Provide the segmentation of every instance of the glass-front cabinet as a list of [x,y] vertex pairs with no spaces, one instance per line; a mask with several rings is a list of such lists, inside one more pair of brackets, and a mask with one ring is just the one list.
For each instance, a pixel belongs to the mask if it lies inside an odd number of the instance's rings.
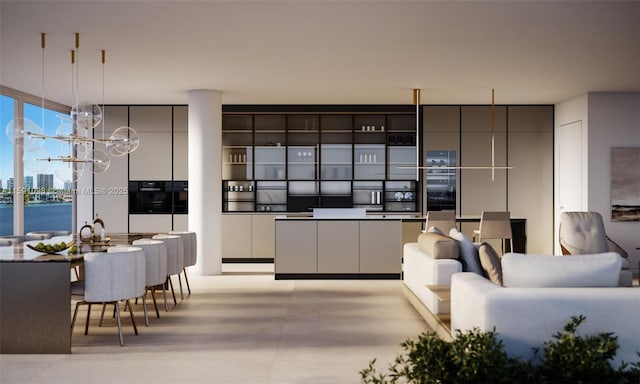
[[301,106],[293,106],[293,112],[277,108],[273,112],[263,105],[258,112],[223,111],[223,140],[223,212],[308,212],[317,207],[357,207],[380,212],[420,212],[418,189],[416,118],[411,106],[393,106],[390,111],[370,112],[357,105],[351,112],[347,106],[335,108],[309,108],[312,112],[301,110]]

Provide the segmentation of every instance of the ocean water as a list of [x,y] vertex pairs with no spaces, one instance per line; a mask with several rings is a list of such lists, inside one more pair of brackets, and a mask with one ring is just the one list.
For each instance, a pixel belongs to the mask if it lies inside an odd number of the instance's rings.
[[[72,230],[72,203],[52,203],[50,204],[31,204],[25,205],[24,212],[24,232],[25,234],[31,231],[54,230]],[[13,205],[4,204],[0,204],[0,236],[13,235]]]

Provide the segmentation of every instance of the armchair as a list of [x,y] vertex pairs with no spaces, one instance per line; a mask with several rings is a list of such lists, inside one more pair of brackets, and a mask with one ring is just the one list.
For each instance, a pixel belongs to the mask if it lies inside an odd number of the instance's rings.
[[628,253],[607,236],[602,217],[598,212],[562,212],[560,217],[559,240],[563,255],[572,255],[589,254],[609,252],[615,252],[621,255],[623,259],[622,269],[620,276],[620,286],[632,286],[633,275],[629,268]]

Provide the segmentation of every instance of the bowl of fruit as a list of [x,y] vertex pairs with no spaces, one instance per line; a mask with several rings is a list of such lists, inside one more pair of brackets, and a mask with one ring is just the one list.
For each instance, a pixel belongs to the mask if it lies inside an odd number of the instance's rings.
[[67,242],[63,241],[57,242],[59,243],[54,243],[46,244],[42,242],[39,242],[34,245],[30,244],[26,244],[27,247],[35,251],[44,253],[49,254],[58,254],[69,249],[69,253],[76,253],[71,251],[76,250],[75,241]]

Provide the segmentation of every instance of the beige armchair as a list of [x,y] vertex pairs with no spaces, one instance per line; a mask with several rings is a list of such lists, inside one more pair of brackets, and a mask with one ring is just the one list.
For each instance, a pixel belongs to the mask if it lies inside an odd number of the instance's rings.
[[560,217],[559,240],[563,255],[571,255],[590,254],[608,252],[615,252],[621,255],[623,259],[622,268],[620,278],[620,286],[632,286],[633,276],[629,268],[628,253],[607,236],[602,217],[598,212],[584,212],[562,212]]

